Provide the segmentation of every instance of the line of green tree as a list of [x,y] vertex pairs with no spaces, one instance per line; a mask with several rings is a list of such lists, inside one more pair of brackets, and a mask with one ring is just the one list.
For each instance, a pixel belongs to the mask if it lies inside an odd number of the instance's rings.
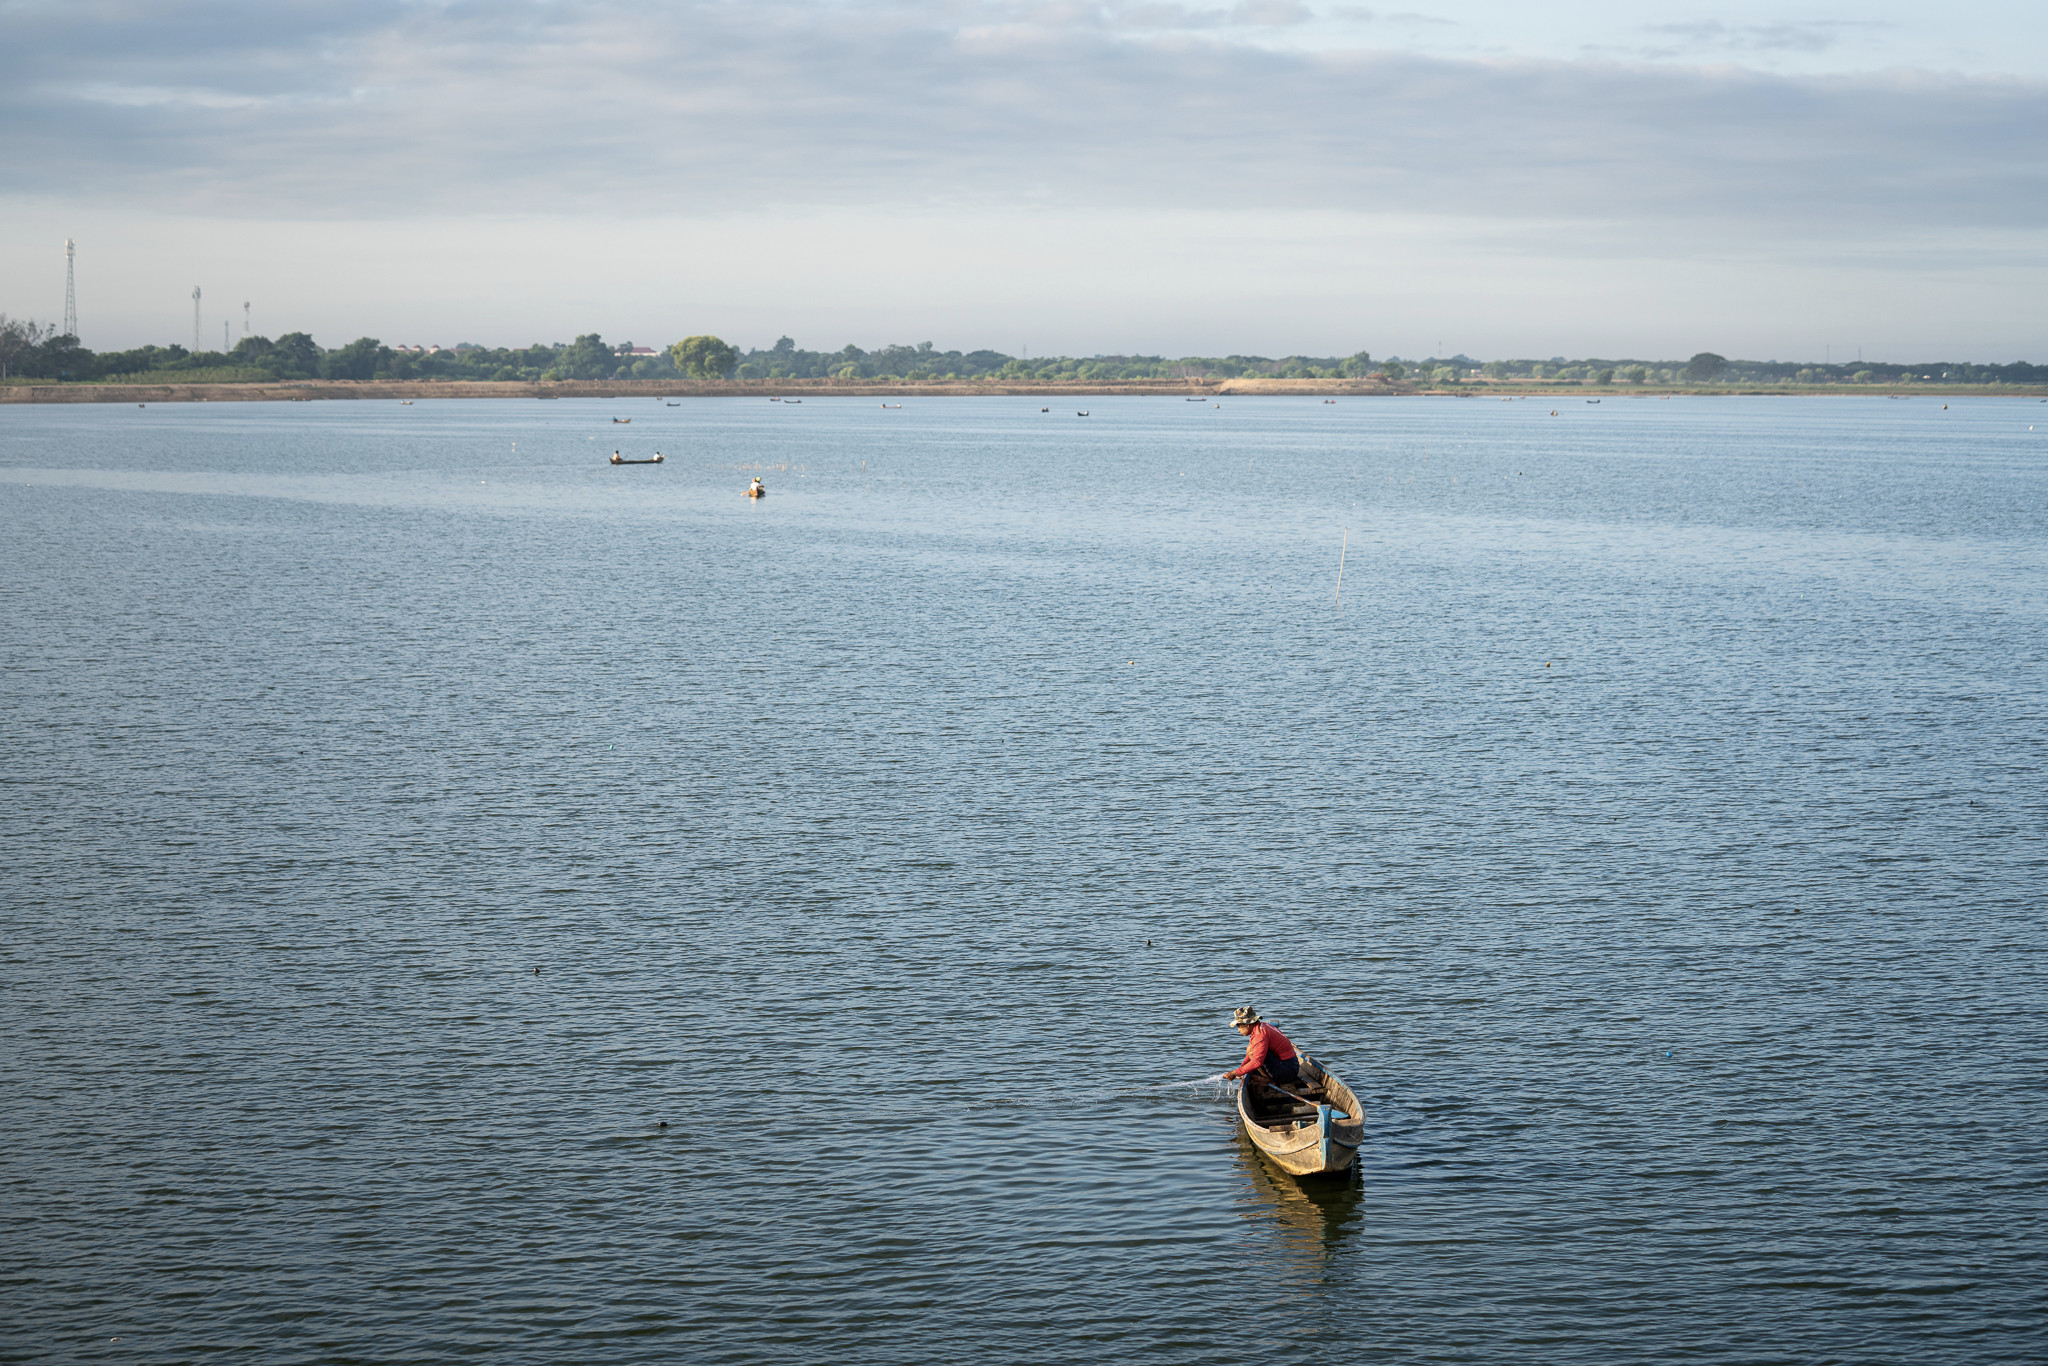
[[1161,355],[1098,355],[1090,357],[1014,357],[996,350],[940,351],[932,343],[896,344],[869,351],[850,344],[834,351],[804,351],[785,335],[770,348],[749,350],[737,356],[733,377],[744,379],[809,379],[892,380],[916,383],[953,381],[1080,382],[1120,380],[1234,378],[1258,375],[1297,378],[1361,378],[1380,370],[1366,351],[1343,357],[1292,356],[1278,359],[1244,355],[1169,358]]
[[1443,380],[1531,381],[1607,385],[1673,385],[1782,386],[1949,384],[2037,384],[2048,382],[2048,366],[2019,361],[2003,365],[1939,361],[1914,364],[1866,362],[1828,363],[1734,360],[1703,351],[1685,361],[1558,357],[1498,360],[1481,363],[1460,355],[1447,362],[1428,360],[1415,363],[1415,368]]
[[742,351],[711,335],[690,336],[662,350],[606,342],[595,332],[564,342],[509,348],[463,344],[443,349],[393,347],[367,336],[329,350],[301,331],[277,338],[247,337],[225,352],[191,351],[177,345],[95,353],[52,327],[0,315],[0,378],[73,381],[240,382],[323,379],[404,380],[812,379],[920,383],[963,381],[1073,383],[1171,379],[1380,377],[1443,386],[1493,381],[1641,385],[1762,385],[2037,384],[2048,382],[2048,365],[1931,362],[1914,365],[1857,361],[1838,364],[1737,360],[1702,351],[1685,361],[1555,357],[1482,361],[1467,356],[1373,359],[1367,352],[1325,357],[1104,355],[1023,358],[992,350],[937,350],[932,343],[894,344],[871,351],[850,344],[833,351],[803,350],[785,335],[770,347]]
[[892,345],[869,351],[850,344],[833,351],[802,351],[786,335],[769,348],[741,351],[713,336],[692,336],[660,351],[606,342],[596,332],[565,342],[503,349],[469,344],[426,350],[395,348],[367,336],[330,350],[299,331],[278,338],[246,337],[227,352],[191,351],[177,344],[98,353],[32,324],[14,325],[14,344],[0,343],[0,377],[93,381],[270,381],[304,379],[403,380],[811,379],[925,382],[988,380],[1036,382],[1235,377],[1257,375],[1309,378],[1363,377],[1379,369],[1364,351],[1347,357],[1170,357],[1137,355],[1018,358],[994,350],[938,351],[931,342]]
[[[367,336],[333,349],[322,348],[305,332],[292,332],[278,338],[244,337],[229,351],[190,351],[177,344],[95,353],[51,328],[0,316],[0,378],[82,381],[211,382],[306,380],[517,380],[538,381],[681,377],[669,352],[648,353],[629,342],[613,346],[593,332],[568,342],[517,348],[493,348],[470,345],[430,350],[393,347]],[[709,362],[732,368],[713,351]]]

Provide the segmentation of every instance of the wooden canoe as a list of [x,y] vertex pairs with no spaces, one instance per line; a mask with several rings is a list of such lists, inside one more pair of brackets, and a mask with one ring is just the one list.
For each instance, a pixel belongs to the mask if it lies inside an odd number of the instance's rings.
[[1342,1173],[1352,1166],[1363,1137],[1363,1106],[1349,1086],[1302,1055],[1302,1084],[1277,1089],[1250,1082],[1240,1087],[1237,1103],[1242,1131],[1269,1161],[1288,1174],[1299,1176]]

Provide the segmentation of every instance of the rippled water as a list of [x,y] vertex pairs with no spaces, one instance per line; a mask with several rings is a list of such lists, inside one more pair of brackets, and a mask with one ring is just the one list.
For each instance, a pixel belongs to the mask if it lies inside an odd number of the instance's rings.
[[[1307,1351],[1397,1361],[2005,1361],[2048,1356],[2048,999],[2043,969],[2048,410],[2023,401],[1639,400],[1590,405],[1437,401],[910,400],[818,401],[0,407],[0,723],[4,723],[0,1356],[8,1360],[1023,1361],[1231,1362]],[[1275,1175],[1235,1135],[1229,1101],[1181,1082],[1235,1062],[1229,1008],[1251,1001],[1356,1088],[1370,1109],[1358,1176],[1330,1186]]]

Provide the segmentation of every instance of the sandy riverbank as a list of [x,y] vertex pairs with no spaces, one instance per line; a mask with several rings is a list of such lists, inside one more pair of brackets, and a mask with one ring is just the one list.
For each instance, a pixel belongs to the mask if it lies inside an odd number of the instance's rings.
[[562,398],[659,399],[801,396],[875,398],[952,395],[1091,396],[1122,394],[1178,396],[1260,392],[1310,392],[1378,394],[1413,392],[1412,388],[1361,381],[1133,381],[1086,384],[1046,384],[979,382],[929,383],[852,383],[834,380],[688,382],[635,380],[543,383],[478,381],[304,381],[273,383],[192,384],[21,384],[0,386],[0,403],[145,403],[506,398],[517,399]]
[[1651,399],[1683,395],[1740,395],[1950,398],[1968,396],[2048,397],[2045,386],[1754,386],[1634,387],[1477,381],[1447,389],[1356,379],[1239,378],[1196,382],[1172,380],[1055,384],[981,382],[879,383],[815,380],[685,382],[637,380],[539,383],[516,381],[309,381],[215,384],[0,383],[0,403],[160,403],[507,398],[682,399],[696,397],[817,397],[886,398],[980,395],[1052,398],[1127,395],[1174,397],[1304,395],[1373,397],[1424,396],[1493,399],[1515,398],[1564,403],[1613,397]]

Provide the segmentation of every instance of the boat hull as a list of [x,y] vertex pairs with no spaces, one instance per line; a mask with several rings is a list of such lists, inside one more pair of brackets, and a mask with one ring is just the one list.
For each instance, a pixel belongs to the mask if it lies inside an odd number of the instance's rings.
[[1283,1100],[1270,1108],[1252,1095],[1252,1086],[1240,1086],[1237,1103],[1240,1128],[1269,1163],[1294,1176],[1335,1175],[1351,1169],[1363,1138],[1363,1108],[1355,1094],[1342,1080],[1310,1063],[1306,1068],[1303,1086],[1286,1088],[1317,1103],[1311,1106]]

